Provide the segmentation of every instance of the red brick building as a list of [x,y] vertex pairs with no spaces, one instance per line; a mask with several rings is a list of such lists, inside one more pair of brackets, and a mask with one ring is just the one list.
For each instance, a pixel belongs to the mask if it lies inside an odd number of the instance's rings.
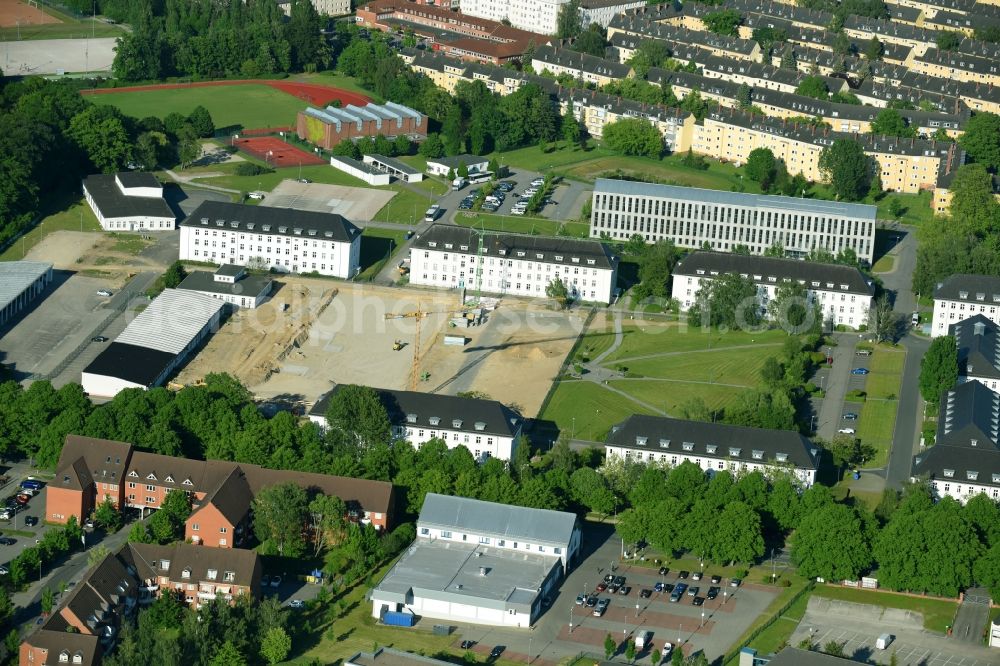
[[64,524],[72,514],[81,522],[107,497],[117,506],[137,508],[143,511],[159,508],[167,493],[176,489],[186,491],[192,503],[192,512],[186,526],[186,535],[193,543],[228,548],[241,545],[247,533],[250,507],[255,494],[264,488],[286,482],[293,482],[310,491],[339,497],[348,507],[349,517],[360,522],[371,522],[378,530],[391,527],[394,497],[392,483],[293,471],[271,470],[255,465],[223,461],[201,461],[170,457],[136,450],[127,443],[68,435],[53,479],[47,487],[45,520]]
[[298,113],[296,130],[298,138],[328,150],[345,139],[353,140],[381,135],[391,139],[403,135],[417,141],[426,138],[428,127],[427,116],[409,107],[391,102],[380,104],[370,103],[362,107],[351,105],[342,108],[330,107],[319,109],[312,107]]
[[120,554],[134,569],[138,578],[140,604],[149,604],[160,595],[171,592],[183,598],[186,603],[196,609],[203,603],[213,600],[218,595],[230,603],[243,596],[258,598],[262,569],[259,556],[253,550],[202,548],[179,542],[169,545],[130,543]]

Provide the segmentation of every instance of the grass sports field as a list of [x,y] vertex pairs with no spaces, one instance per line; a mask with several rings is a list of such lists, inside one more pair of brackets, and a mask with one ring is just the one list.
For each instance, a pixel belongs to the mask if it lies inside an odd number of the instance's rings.
[[105,93],[87,96],[95,104],[115,105],[125,114],[138,118],[153,116],[163,118],[174,111],[186,116],[198,105],[204,106],[211,114],[216,127],[239,126],[250,128],[281,127],[294,126],[297,112],[303,110],[308,104],[304,101],[265,84],[243,84],[230,86],[177,88]]

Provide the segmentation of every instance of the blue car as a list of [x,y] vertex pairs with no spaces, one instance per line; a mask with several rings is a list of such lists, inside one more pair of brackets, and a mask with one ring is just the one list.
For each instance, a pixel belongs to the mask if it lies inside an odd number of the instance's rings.
[[20,486],[21,488],[30,489],[36,491],[41,490],[43,485],[40,481],[33,479],[28,479],[21,482]]
[[870,371],[866,368],[856,368],[851,371],[851,374],[856,375],[867,375]]

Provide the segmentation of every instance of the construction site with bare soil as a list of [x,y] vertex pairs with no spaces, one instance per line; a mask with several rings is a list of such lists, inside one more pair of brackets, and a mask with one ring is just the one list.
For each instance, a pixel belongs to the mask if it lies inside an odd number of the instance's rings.
[[448,394],[475,391],[512,406],[528,417],[534,417],[583,326],[583,315],[550,309],[544,304],[517,299],[484,299],[479,307],[463,306],[458,291],[441,292],[394,288],[284,275],[271,299],[258,308],[237,310],[173,381],[180,385],[198,384],[208,373],[227,372],[238,378],[260,401],[290,404],[306,409],[335,384],[352,383],[381,388]]

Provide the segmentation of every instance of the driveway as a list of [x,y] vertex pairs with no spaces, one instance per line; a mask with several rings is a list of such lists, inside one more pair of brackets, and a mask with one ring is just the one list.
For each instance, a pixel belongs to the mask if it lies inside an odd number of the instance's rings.
[[847,392],[854,389],[859,379],[863,383],[864,377],[850,374],[855,365],[858,335],[835,333],[836,346],[827,348],[829,353],[833,358],[832,366],[819,371],[813,381],[821,386],[825,391],[816,426],[817,435],[827,441],[831,441],[842,426],[842,415],[844,411],[844,399]]

